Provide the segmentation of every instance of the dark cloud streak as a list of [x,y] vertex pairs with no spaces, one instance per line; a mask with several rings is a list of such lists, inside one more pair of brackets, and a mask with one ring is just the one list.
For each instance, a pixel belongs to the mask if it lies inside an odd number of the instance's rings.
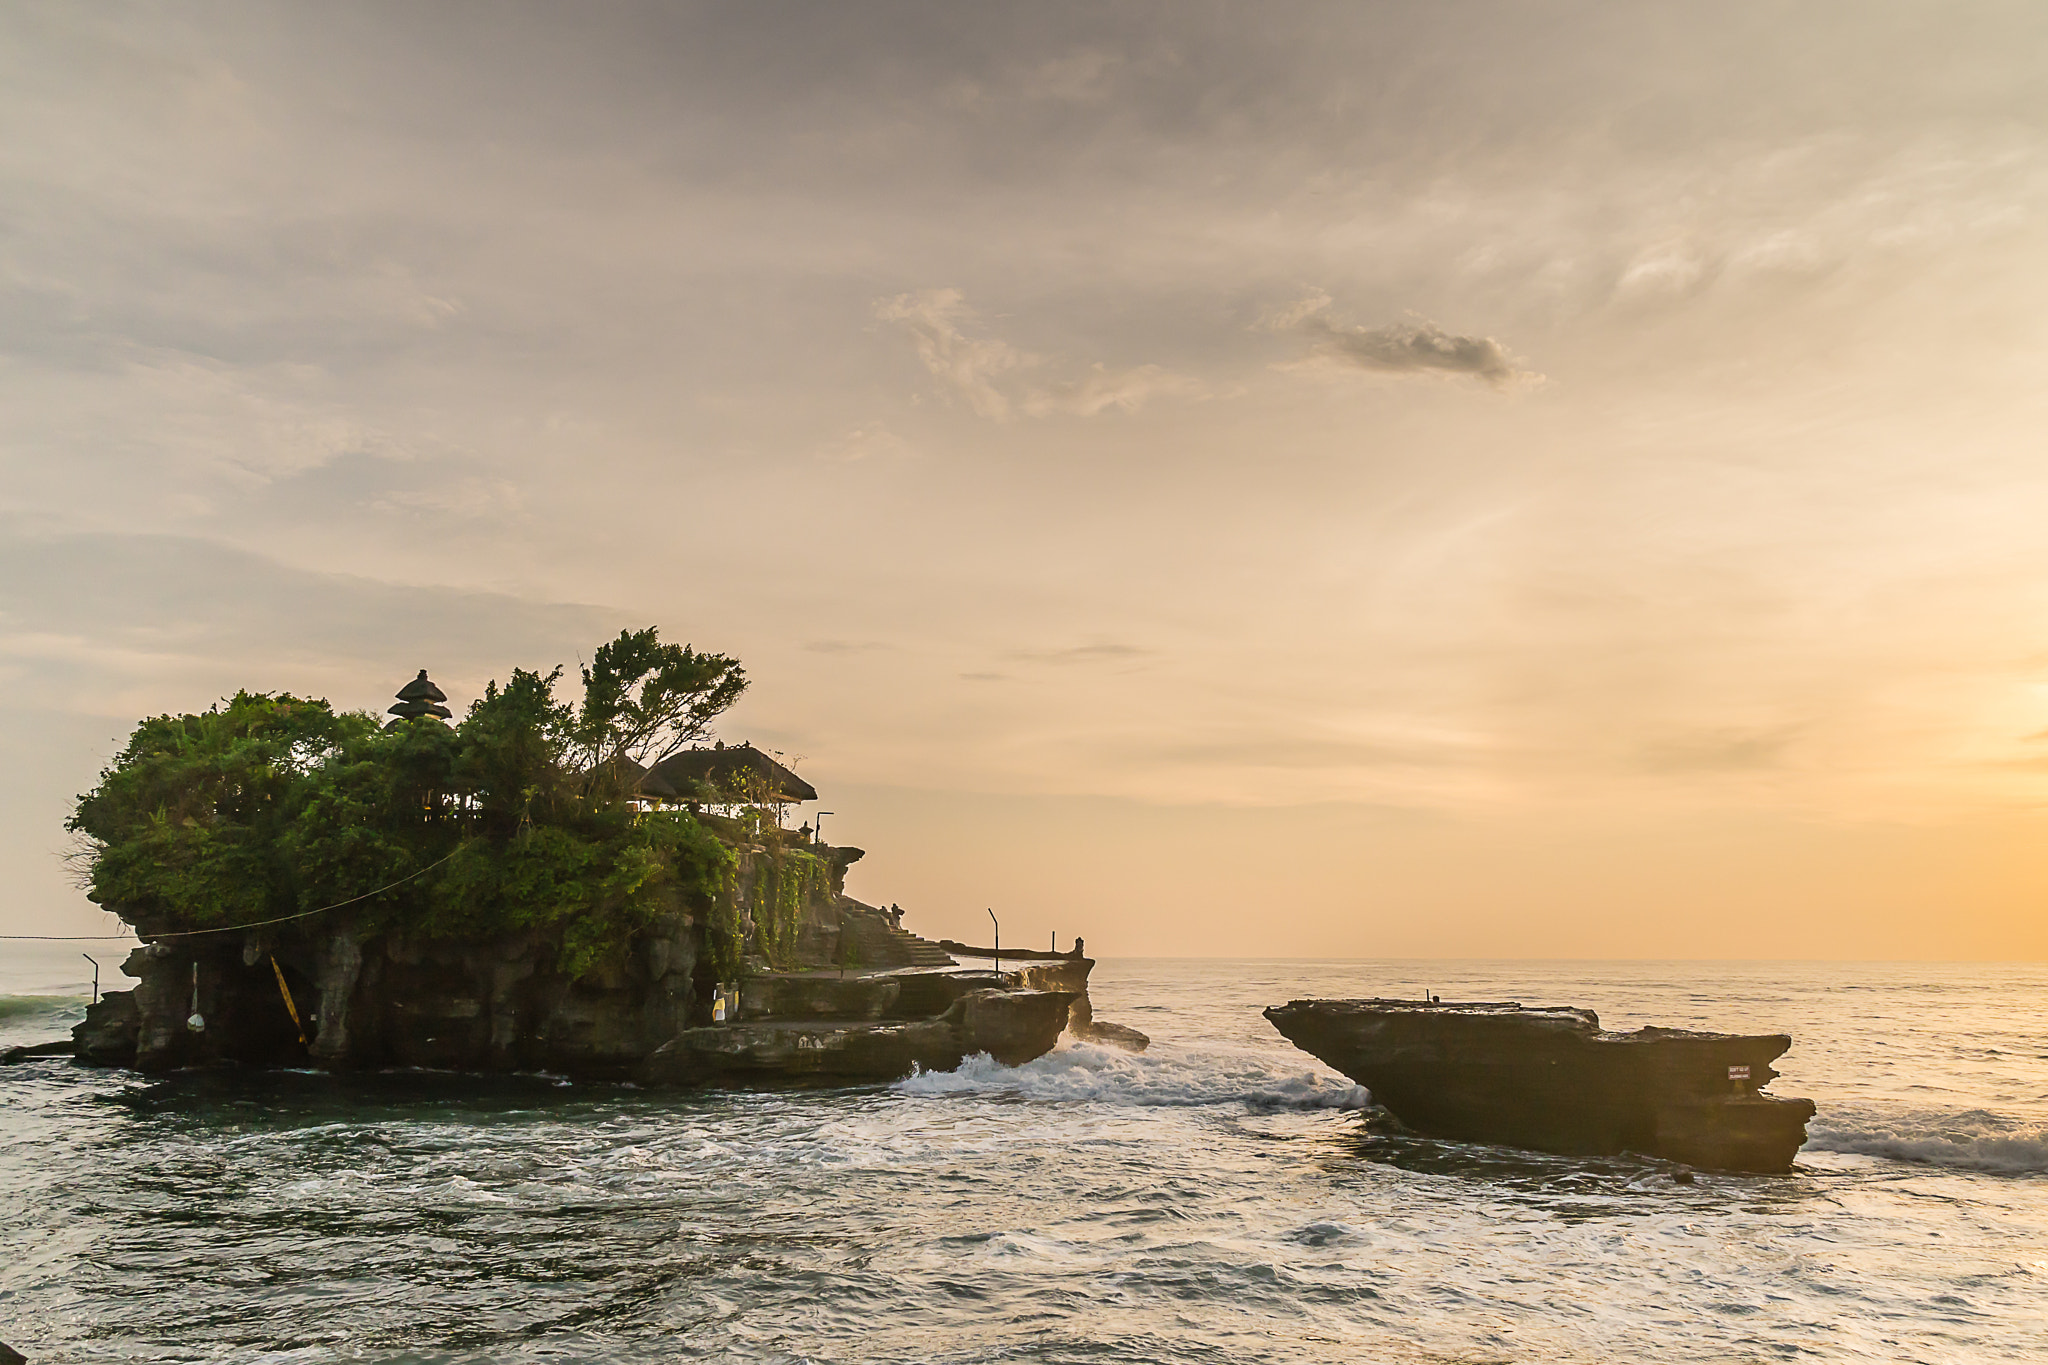
[[1401,322],[1372,328],[1334,323],[1328,315],[1328,299],[1318,297],[1284,314],[1279,322],[1310,338],[1316,353],[1366,370],[1393,373],[1437,373],[1471,376],[1498,388],[1540,381],[1542,376],[1517,368],[1506,348],[1492,337],[1453,334],[1428,321]]

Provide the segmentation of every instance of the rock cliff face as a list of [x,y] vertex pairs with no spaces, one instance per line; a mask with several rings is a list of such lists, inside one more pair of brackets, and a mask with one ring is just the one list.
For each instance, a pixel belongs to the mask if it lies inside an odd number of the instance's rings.
[[219,1064],[357,1069],[404,1067],[491,1072],[547,1072],[580,1078],[682,1084],[779,1078],[892,1079],[920,1067],[943,1070],[980,1051],[1015,1065],[1054,1047],[1078,999],[1085,1015],[1087,960],[1076,960],[1055,980],[962,970],[943,953],[840,891],[844,856],[835,858],[833,885],[801,907],[791,971],[773,971],[755,955],[730,1018],[713,1018],[719,989],[701,926],[684,910],[658,920],[597,968],[573,978],[557,969],[557,944],[531,933],[455,940],[373,929],[339,914],[321,919],[319,932],[168,935],[133,952],[124,969],[140,981],[134,991],[109,993],[73,1033],[80,1061],[152,1071]]
[[336,924],[319,937],[272,943],[232,934],[143,945],[123,965],[140,983],[131,994],[113,993],[94,1008],[76,1034],[81,1059],[153,1071],[225,1063],[355,1069],[407,1067],[493,1071],[543,1071],[599,1078],[627,1078],[652,1048],[689,1025],[698,1003],[696,929],[678,916],[637,939],[625,954],[577,980],[553,970],[554,948],[528,934],[487,940],[425,940],[401,934],[365,934],[355,924]]
[[1076,1039],[1115,1046],[1127,1051],[1142,1052],[1149,1046],[1150,1038],[1136,1028],[1095,1019],[1086,984],[1094,961],[1086,958],[1037,959],[1023,963],[1017,969],[1016,976],[1021,985],[1040,990],[1072,992],[1073,998],[1066,1023],[1067,1031]]
[[1763,1095],[1759,1089],[1779,1074],[1769,1064],[1791,1047],[1788,1035],[1741,1036],[1652,1028],[1624,1034],[1602,1031],[1596,1013],[1582,1009],[1525,1009],[1517,1004],[1298,1000],[1264,1013],[1291,1042],[1370,1089],[1373,1099],[1419,1133],[1575,1155],[1639,1152],[1710,1169],[1776,1173],[1790,1169],[1815,1108],[1811,1101]]

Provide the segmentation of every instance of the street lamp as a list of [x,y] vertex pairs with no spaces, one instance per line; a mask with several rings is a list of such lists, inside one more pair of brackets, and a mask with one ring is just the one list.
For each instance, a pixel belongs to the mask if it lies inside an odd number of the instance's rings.
[[818,811],[814,817],[813,824],[815,842],[819,845],[824,845],[822,834],[822,821],[825,816],[837,814],[835,812],[825,811]]

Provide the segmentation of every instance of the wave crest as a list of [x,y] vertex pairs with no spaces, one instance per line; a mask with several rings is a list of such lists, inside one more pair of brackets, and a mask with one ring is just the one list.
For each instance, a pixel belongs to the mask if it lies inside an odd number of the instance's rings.
[[1185,1107],[1240,1103],[1254,1109],[1363,1109],[1370,1103],[1366,1090],[1346,1079],[1307,1072],[1283,1072],[1252,1058],[1156,1048],[1142,1055],[1090,1044],[1079,1044],[1057,1050],[1018,1067],[1004,1067],[984,1053],[967,1058],[954,1071],[917,1073],[893,1086],[899,1094],[930,1096],[998,1092],[1044,1101],[1079,1101],[1128,1106]]
[[0,995],[0,1021],[45,1013],[56,1013],[75,1008],[85,1003],[83,996],[34,995]]
[[1832,1123],[1815,1123],[1804,1150],[1858,1154],[1917,1164],[1991,1172],[2019,1174],[2048,1172],[2048,1126],[2027,1123],[1977,1109],[1955,1114],[1919,1113],[1896,1116],[1854,1115]]

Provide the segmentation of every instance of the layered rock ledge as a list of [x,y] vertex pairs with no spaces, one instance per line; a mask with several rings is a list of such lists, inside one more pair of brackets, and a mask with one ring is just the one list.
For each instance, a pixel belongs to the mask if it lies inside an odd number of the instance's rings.
[[[156,1072],[209,1064],[351,1070],[403,1067],[478,1072],[541,1072],[583,1079],[678,1085],[796,1080],[888,1081],[922,1070],[950,1069],[979,1052],[1014,1066],[1050,1051],[1073,1020],[1087,1027],[1089,958],[1073,958],[1007,973],[965,969],[878,910],[841,895],[820,895],[804,911],[804,960],[786,972],[759,963],[738,982],[723,985],[710,976],[700,928],[687,913],[659,921],[596,970],[571,978],[557,970],[552,944],[529,934],[455,940],[365,932],[343,920],[317,935],[228,934],[144,944],[124,964],[139,986],[106,995],[74,1030],[73,1049],[80,1062]],[[850,954],[871,965],[858,969],[819,965]]]
[[1627,1033],[1603,1031],[1593,1010],[1573,1008],[1526,1008],[1516,1003],[1437,1003],[1367,1000],[1297,1000],[1263,1012],[1293,1044],[1368,1088],[1374,1100],[1419,1134],[1575,1155],[1636,1152],[1710,1169],[1765,1173],[1789,1171],[1816,1108],[1810,1100],[1766,1095],[1760,1089],[1779,1074],[1769,1064],[1791,1047],[1789,1035],[1734,1035],[1650,1027]]

